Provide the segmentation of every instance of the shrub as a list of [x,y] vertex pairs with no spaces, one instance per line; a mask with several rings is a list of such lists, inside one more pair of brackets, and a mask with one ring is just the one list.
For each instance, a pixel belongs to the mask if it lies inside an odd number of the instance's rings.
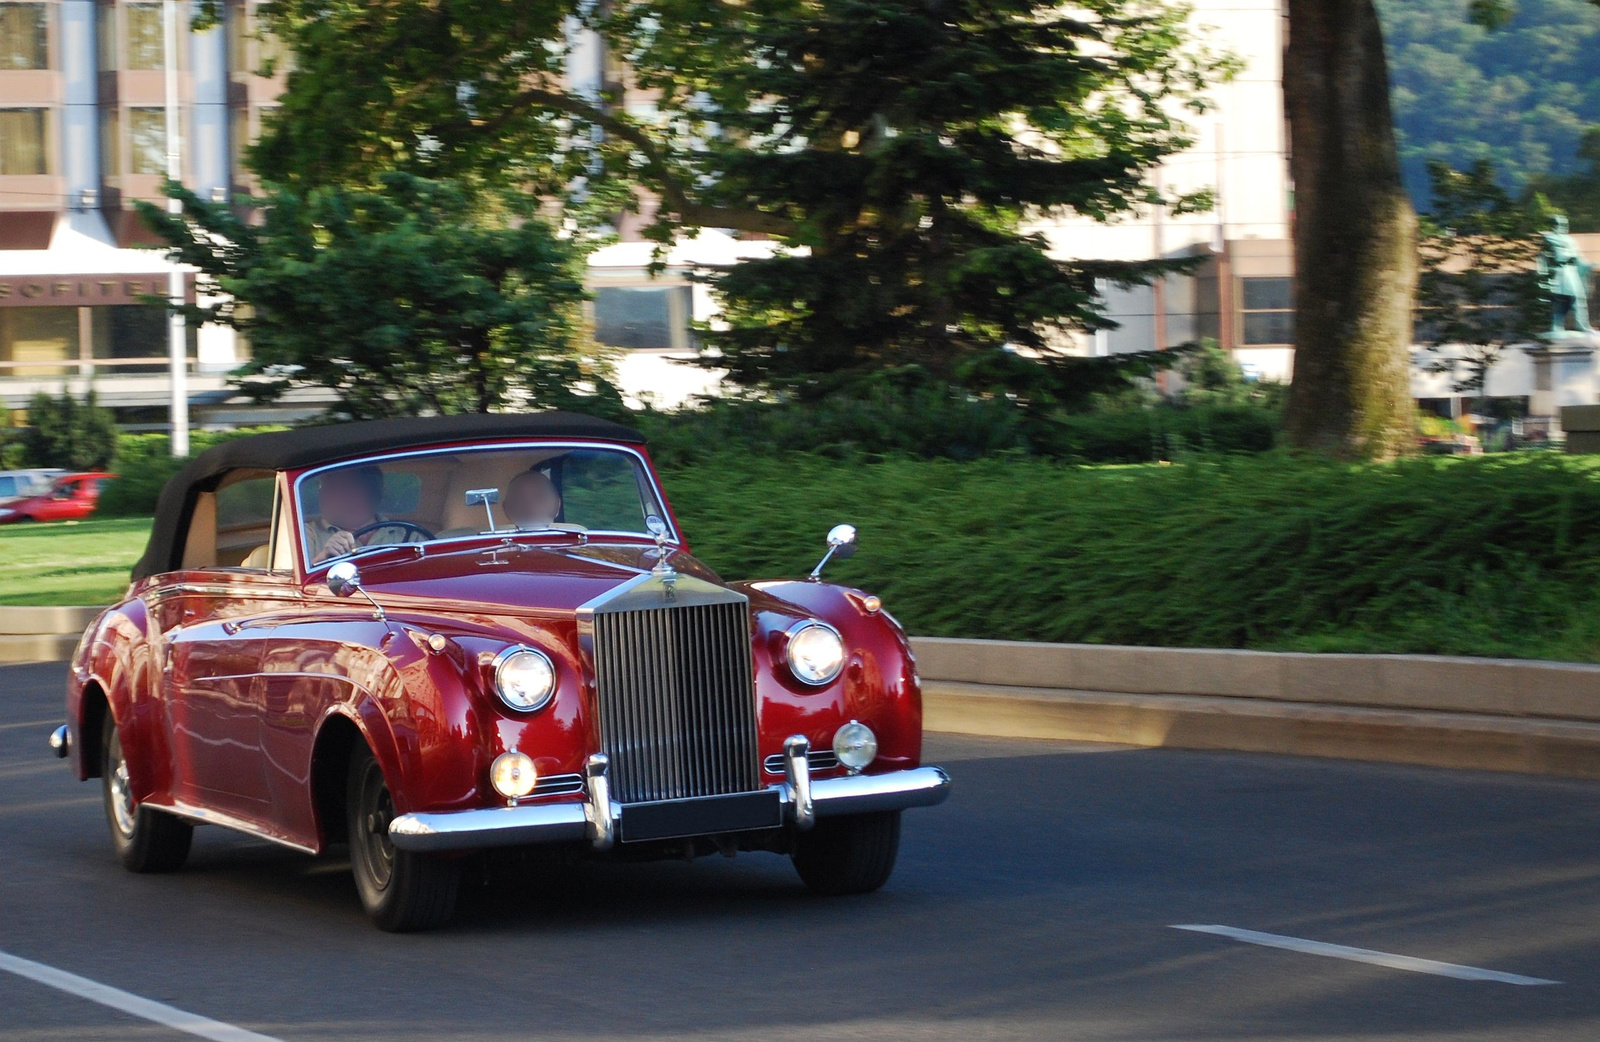
[[[170,437],[165,434],[124,434],[119,436],[113,467],[118,476],[102,490],[96,509],[96,515],[110,517],[152,515],[162,486],[190,459],[170,456]],[[260,427],[221,432],[196,431],[191,433],[191,452],[197,453],[225,441],[279,427]]]
[[1410,459],[1383,466],[1354,466],[1273,454],[1208,458],[1165,466],[1079,468],[1038,460],[836,462],[801,454],[765,461],[734,454],[668,475],[668,487],[697,554],[728,577],[802,575],[820,555],[826,527],[841,520],[860,525],[861,553],[829,569],[829,577],[878,592],[910,631],[919,634],[1115,644],[1436,653],[1600,661],[1600,461],[1540,453]]
[[21,433],[21,463],[28,467],[53,467],[79,471],[101,470],[112,460],[116,449],[117,430],[113,413],[97,405],[95,392],[91,387],[81,403],[65,391],[58,397],[40,391],[31,399],[28,410],[29,425]]
[[879,386],[870,391],[809,402],[772,403],[746,400],[714,400],[699,407],[667,412],[646,410],[631,419],[650,438],[652,455],[665,467],[711,458],[732,448],[756,455],[801,451],[837,458],[903,455],[926,459],[975,460],[1008,451],[1086,463],[1129,463],[1159,461],[1194,452],[1261,452],[1274,447],[1281,416],[1277,405],[1252,402],[1185,407],[1166,405],[1121,408],[1078,414],[1034,415],[1003,399],[976,397],[955,389],[924,387],[905,390]]

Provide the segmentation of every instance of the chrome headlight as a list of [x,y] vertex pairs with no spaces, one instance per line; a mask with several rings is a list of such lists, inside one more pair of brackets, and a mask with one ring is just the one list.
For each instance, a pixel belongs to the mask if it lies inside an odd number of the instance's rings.
[[493,762],[490,771],[492,785],[501,796],[511,800],[523,798],[532,793],[537,784],[538,774],[533,760],[524,753],[513,751],[500,754]]
[[788,631],[787,657],[790,668],[798,680],[811,685],[823,685],[831,682],[841,673],[845,660],[844,643],[838,631],[831,626],[816,620],[808,620],[797,624]]
[[502,701],[512,709],[524,712],[531,712],[542,708],[552,697],[555,687],[555,668],[550,658],[541,651],[522,646],[514,646],[506,649],[496,656],[493,665],[495,690]]
[[874,732],[865,724],[853,720],[838,729],[833,740],[833,749],[840,763],[853,773],[858,772],[874,760],[878,751],[878,743]]

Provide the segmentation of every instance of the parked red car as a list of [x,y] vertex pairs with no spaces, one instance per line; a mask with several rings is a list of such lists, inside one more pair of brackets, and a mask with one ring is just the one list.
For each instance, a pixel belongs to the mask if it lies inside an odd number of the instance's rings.
[[64,475],[53,480],[46,492],[11,502],[0,508],[0,524],[28,521],[49,521],[80,520],[88,517],[94,512],[101,490],[116,475],[106,472],[83,472]]
[[91,624],[71,664],[66,723],[51,739],[83,779],[100,777],[113,848],[132,871],[174,871],[185,861],[194,824],[221,824],[310,854],[347,842],[359,895],[377,925],[394,931],[435,926],[451,915],[464,856],[491,847],[568,848],[625,860],[766,851],[789,855],[804,882],[821,894],[861,893],[883,886],[895,865],[902,809],[942,802],[951,782],[943,770],[921,765],[922,713],[918,678],[905,635],[875,595],[819,581],[823,563],[854,550],[855,530],[837,525],[822,563],[806,579],[727,583],[692,556],[637,432],[595,418],[549,413],[377,421],[265,434],[218,445],[190,462],[163,490],[148,547],[126,597]]

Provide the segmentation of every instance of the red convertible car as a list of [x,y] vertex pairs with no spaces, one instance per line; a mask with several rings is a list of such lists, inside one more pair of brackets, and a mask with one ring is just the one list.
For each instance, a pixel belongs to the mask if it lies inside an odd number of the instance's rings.
[[951,782],[941,769],[920,764],[922,711],[916,670],[904,633],[874,595],[819,581],[824,563],[854,550],[855,530],[836,526],[823,560],[807,579],[727,583],[692,556],[637,432],[571,413],[382,420],[264,434],[219,445],[195,458],[163,490],[147,548],[125,598],[90,625],[72,659],[65,724],[51,738],[82,780],[100,777],[112,844],[132,871],[173,871],[185,862],[195,824],[218,824],[311,854],[346,843],[365,910],[385,930],[431,928],[451,916],[466,856],[492,847],[561,847],[628,859],[764,851],[789,855],[805,885],[824,894],[871,892],[889,879],[897,855],[901,810],[942,802]]

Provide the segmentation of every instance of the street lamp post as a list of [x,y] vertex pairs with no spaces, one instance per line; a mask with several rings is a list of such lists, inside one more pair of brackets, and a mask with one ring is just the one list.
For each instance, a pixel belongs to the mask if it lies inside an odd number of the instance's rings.
[[[175,260],[169,275],[169,301],[172,309],[169,314],[170,426],[170,448],[173,456],[182,457],[190,455],[187,385],[187,332],[185,317],[176,310],[185,302],[183,270]],[[182,181],[177,65],[179,12],[177,0],[164,0],[165,133],[167,145],[167,177],[174,182]],[[174,197],[167,202],[169,214],[182,214],[182,204]]]

